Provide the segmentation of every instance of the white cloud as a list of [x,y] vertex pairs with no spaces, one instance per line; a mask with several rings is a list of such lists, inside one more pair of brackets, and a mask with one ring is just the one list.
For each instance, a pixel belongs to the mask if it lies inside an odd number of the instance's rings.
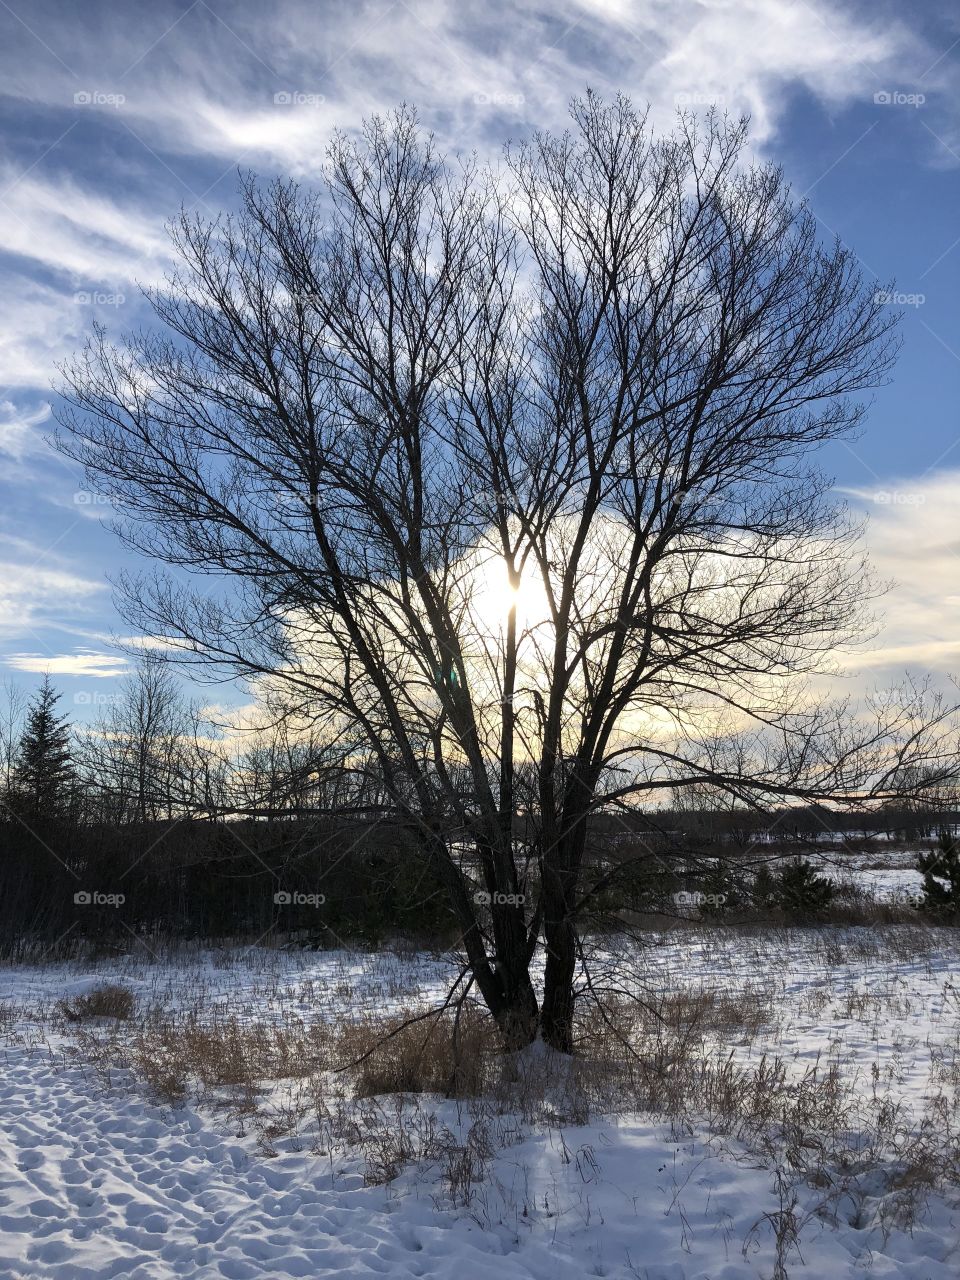
[[51,418],[51,409],[49,404],[44,404],[30,411],[19,409],[10,400],[2,400],[0,404],[0,453],[21,462],[26,456],[43,451],[45,447],[43,440],[37,429]]
[[[67,69],[50,63],[41,77],[23,72],[13,46],[5,59],[9,93],[69,110],[78,87],[102,94],[103,102],[77,108],[75,119],[115,121],[121,140],[126,125],[148,147],[316,172],[324,139],[333,123],[352,129],[364,115],[407,101],[417,103],[442,135],[466,147],[489,140],[496,107],[507,117],[549,126],[562,122],[568,96],[590,84],[604,90],[622,89],[672,112],[677,93],[723,97],[730,108],[753,110],[760,139],[774,126],[786,90],[800,84],[833,102],[856,99],[885,87],[882,77],[915,61],[918,74],[927,67],[920,41],[905,24],[815,0],[792,6],[777,0],[684,0],[669,7],[651,0],[560,0],[548,7],[526,0],[465,8],[454,0],[375,1],[344,6],[289,0],[270,7],[240,3],[215,19],[206,6],[196,6],[171,27],[161,4],[152,24],[114,24],[108,36],[74,14]],[[276,93],[301,94],[300,104],[275,105]]]
[[106,194],[106,182],[96,189],[71,178],[30,176],[19,179],[9,165],[0,170],[3,198],[0,202],[0,234],[6,251],[25,256],[56,270],[68,273],[77,285],[106,292],[115,284],[133,284],[138,278],[147,282],[159,279],[169,258],[169,245],[164,229],[164,215],[155,207],[142,207],[125,196]]
[[948,676],[960,674],[960,473],[954,470],[878,485],[872,489],[846,489],[869,513],[867,544],[872,562],[880,578],[894,581],[890,591],[878,604],[884,627],[872,649],[850,664],[858,668],[895,674],[906,669],[934,671]]
[[[10,388],[50,385],[57,364],[79,347],[95,316],[105,319],[112,330],[127,322],[141,301],[138,285],[159,283],[171,259],[163,219],[175,209],[163,211],[89,189],[72,179],[28,177],[7,186],[0,201],[0,240],[7,251],[62,279],[58,286],[31,280],[23,271],[7,270],[4,281],[5,292],[16,300],[0,320],[0,382]],[[11,178],[9,166],[0,169],[0,187]]]
[[88,650],[78,650],[71,654],[50,654],[20,653],[7,656],[4,660],[9,667],[22,672],[63,676],[78,676],[96,678],[115,678],[124,674],[129,669],[127,661],[120,655],[100,653]]
[[4,551],[0,562],[0,638],[31,637],[32,642],[44,643],[39,633],[49,627],[68,631],[74,617],[79,622],[87,615],[102,608],[101,598],[107,589],[106,582],[86,576],[54,549],[38,545],[28,538],[8,533],[0,533],[0,546]]
[[22,558],[18,561],[0,561],[0,635],[22,635],[31,629],[44,626],[52,619],[62,619],[83,608],[105,589],[104,584],[79,575],[67,569],[42,564],[43,553],[27,545],[20,552]]
[[[272,7],[239,2],[217,14],[207,5],[173,8],[162,0],[125,24],[96,0],[83,12],[37,1],[30,24],[58,57],[47,57],[28,33],[0,47],[4,94],[38,106],[53,126],[49,150],[0,167],[0,239],[40,280],[9,270],[4,284],[9,302],[0,321],[0,388],[48,387],[56,364],[79,346],[96,312],[114,333],[139,321],[135,281],[156,282],[169,263],[164,223],[183,202],[209,214],[230,201],[237,164],[316,178],[327,142],[333,128],[355,129],[365,115],[411,101],[446,145],[495,155],[504,140],[535,127],[563,127],[569,96],[591,85],[607,95],[619,89],[652,104],[655,120],[666,124],[678,106],[718,100],[729,110],[752,112],[754,146],[768,148],[790,95],[802,89],[831,106],[870,102],[877,89],[914,88],[921,75],[931,96],[946,82],[951,62],[889,15],[820,0],[788,5],[779,0],[557,0],[549,6],[523,0],[465,7],[454,0],[359,0],[348,6],[281,0]],[[949,500],[936,485],[960,483],[955,477],[926,484],[924,509],[872,505],[876,516],[870,537],[880,571],[907,580],[885,603],[890,625],[870,664],[932,661],[940,669],[955,666],[960,607],[930,584],[957,580],[954,553],[929,546],[936,526],[947,539]],[[46,569],[0,566],[0,633],[8,634],[84,608],[103,587],[45,559]],[[20,407],[0,405],[0,452],[19,462],[28,456],[40,421],[35,396]],[[77,90],[105,95],[100,104],[74,105]],[[909,565],[908,539],[925,550]],[[101,515],[93,504],[77,513]],[[21,564],[35,562],[28,547]]]
[[4,280],[4,291],[7,297],[16,299],[16,304],[5,307],[0,318],[0,383],[8,389],[48,387],[56,364],[79,346],[89,317],[81,307],[72,305],[72,300],[59,290],[30,280],[21,274],[9,273]]
[[[47,31],[41,11],[31,21],[64,61],[45,60],[42,75],[14,41],[0,55],[7,93],[61,112],[64,133],[34,168],[0,172],[0,237],[8,249],[70,279],[70,292],[29,285],[0,326],[0,382],[13,386],[46,385],[55,361],[77,345],[93,311],[72,301],[74,290],[133,295],[135,281],[156,281],[168,262],[163,222],[184,202],[210,213],[229,200],[237,164],[316,178],[333,128],[354,129],[369,113],[412,101],[446,145],[495,153],[503,141],[534,126],[563,127],[569,96],[590,85],[608,94],[620,89],[652,103],[656,119],[667,123],[679,103],[720,99],[728,110],[753,112],[753,142],[760,147],[771,137],[788,93],[801,85],[831,104],[869,100],[875,90],[904,82],[904,67],[927,68],[934,60],[905,25],[839,9],[820,0],[789,6],[777,0],[689,0],[668,7],[650,0],[560,0],[548,8],[529,1],[465,7],[450,0],[367,0],[344,7],[283,0],[272,8],[240,3],[221,15],[202,4],[177,14],[160,3],[138,24],[88,22],[80,12],[58,10]],[[90,125],[113,164],[64,163],[91,141]],[[100,95],[99,104],[74,105],[77,90]]]

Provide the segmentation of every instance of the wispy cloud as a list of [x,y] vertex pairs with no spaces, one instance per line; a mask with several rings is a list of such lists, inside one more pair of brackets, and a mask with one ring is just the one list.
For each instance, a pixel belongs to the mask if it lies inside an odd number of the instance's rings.
[[128,664],[122,656],[88,650],[79,650],[69,654],[19,653],[9,655],[5,660],[8,666],[21,672],[43,674],[97,678],[114,678],[124,674],[128,669]]
[[37,552],[33,561],[29,552],[19,561],[0,560],[0,635],[23,635],[30,629],[43,626],[51,620],[62,621],[90,604],[105,588],[105,584],[68,570],[37,563],[43,553]]
[[[349,5],[282,0],[275,4],[158,1],[122,22],[110,0],[92,0],[80,10],[52,0],[0,7],[0,73],[10,126],[0,167],[0,277],[8,303],[0,317],[0,452],[6,461],[5,478],[38,484],[40,434],[56,363],[80,346],[96,315],[113,333],[136,328],[145,317],[136,285],[161,279],[169,260],[164,224],[182,204],[210,215],[233,203],[238,165],[313,180],[319,176],[332,130],[354,130],[365,115],[413,102],[444,146],[495,157],[502,143],[539,127],[564,127],[569,97],[589,85],[608,95],[620,89],[651,105],[656,122],[667,123],[678,108],[716,102],[731,113],[750,112],[754,147],[769,151],[791,104],[801,95],[833,110],[871,103],[877,90],[922,88],[930,96],[956,76],[956,59],[891,14],[822,0],[786,4],[779,0],[682,0],[671,6],[651,0],[498,0],[470,6],[451,0],[361,0]],[[25,545],[0,566],[0,633],[9,638],[57,617],[70,622],[95,611],[104,597],[99,564],[86,575]],[[924,583],[933,579],[924,566],[913,586],[889,597],[886,645],[869,661],[922,660],[924,643],[933,662],[945,667],[960,617]],[[910,553],[898,548],[901,535],[927,547],[931,508],[882,510],[867,496],[876,517],[871,535],[881,572],[899,576]],[[109,513],[77,497],[82,480],[41,484],[46,504],[72,505],[78,518]],[[931,108],[918,135],[930,156],[950,156],[936,136],[951,137]],[[953,570],[952,552],[934,551],[936,566]],[[838,149],[813,166],[818,174],[837,161]]]
[[7,93],[18,98],[23,110],[44,110],[50,150],[41,160],[33,147],[0,170],[0,235],[8,250],[70,280],[66,286],[28,299],[29,319],[0,340],[1,378],[11,385],[30,385],[50,375],[49,360],[89,325],[90,312],[69,304],[76,290],[114,295],[162,273],[167,258],[162,224],[183,203],[213,212],[230,199],[237,165],[317,178],[333,128],[356,129],[362,117],[404,101],[416,103],[444,144],[495,153],[506,138],[539,126],[562,127],[570,94],[591,86],[608,93],[621,89],[651,103],[658,118],[670,118],[678,106],[718,102],[732,112],[752,112],[754,145],[765,145],[790,94],[800,86],[830,103],[868,100],[894,66],[932,61],[908,27],[814,1],[790,6],[775,0],[746,0],[736,5],[688,2],[666,7],[651,0],[562,0],[548,7],[530,0],[465,7],[450,0],[372,0],[342,7],[285,0],[277,5],[201,3],[185,8],[160,3],[139,23],[117,23],[106,5],[74,12],[50,3],[33,6],[30,27],[0,53]]
[[169,242],[164,229],[164,217],[155,205],[137,204],[111,184],[92,187],[89,178],[61,176],[46,177],[31,175],[17,182],[13,165],[0,168],[0,187],[4,193],[0,206],[0,236],[6,252],[17,254],[70,277],[70,284],[102,291],[140,279],[148,283],[161,277],[169,258]]
[[46,447],[38,428],[48,421],[51,415],[50,405],[45,403],[31,410],[18,408],[11,400],[2,400],[0,404],[0,453],[19,462],[29,455],[43,451]]
[[74,623],[89,626],[92,618],[103,611],[108,586],[101,576],[88,575],[58,547],[56,541],[46,546],[14,533],[0,531],[0,638],[9,641],[17,637],[32,648],[39,648],[49,656],[55,656],[48,642],[49,629],[70,632]]

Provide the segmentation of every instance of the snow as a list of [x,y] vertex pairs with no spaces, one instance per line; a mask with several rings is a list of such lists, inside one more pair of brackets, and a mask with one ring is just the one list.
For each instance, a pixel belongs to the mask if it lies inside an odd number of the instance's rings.
[[[434,1165],[410,1166],[385,1186],[365,1186],[361,1162],[344,1153],[311,1154],[309,1139],[280,1141],[271,1159],[227,1116],[212,1105],[160,1106],[125,1069],[102,1075],[68,1052],[70,1035],[56,1031],[50,1017],[57,999],[115,980],[135,991],[140,1009],[205,1009],[242,1019],[352,1015],[364,1009],[385,1010],[440,993],[450,972],[446,961],[424,954],[293,953],[260,949],[122,957],[94,964],[49,964],[0,969],[0,1000],[7,1010],[0,1099],[0,1276],[32,1279],[222,1277],[227,1280],[297,1277],[449,1277],[453,1280],[571,1280],[594,1276],[673,1280],[769,1280],[776,1266],[774,1226],[788,1210],[800,1233],[785,1262],[792,1278],[946,1280],[960,1274],[960,1198],[933,1193],[908,1231],[882,1218],[883,1185],[864,1184],[857,1200],[832,1199],[824,1188],[799,1184],[792,1210],[778,1189],[776,1169],[698,1123],[678,1127],[654,1116],[632,1115],[567,1126],[521,1126],[492,1158],[482,1186],[469,1204],[455,1203]],[[946,930],[915,946],[897,930],[793,930],[774,934],[705,928],[650,936],[650,947],[628,956],[607,939],[599,957],[650,990],[754,989],[776,1009],[777,1029],[724,1046],[746,1063],[773,1049],[797,1072],[825,1054],[866,1089],[875,1069],[894,1073],[903,1105],[919,1112],[931,1092],[930,1053],[956,1044],[960,1006],[953,983],[960,951]],[[427,1097],[417,1103],[466,1142],[474,1118],[464,1105]]]
[[817,853],[810,858],[820,874],[838,883],[854,885],[868,897],[883,903],[919,904],[922,900],[923,876],[917,868],[917,850],[888,850],[866,853],[845,850],[840,853],[827,854]]
[[[749,1280],[771,1273],[771,1228],[762,1217],[780,1210],[768,1171],[722,1157],[696,1136],[675,1143],[655,1124],[592,1125],[530,1138],[496,1162],[482,1220],[437,1209],[428,1188],[412,1181],[401,1189],[364,1187],[358,1172],[331,1172],[327,1161],[296,1152],[265,1161],[223,1134],[212,1117],[187,1107],[170,1112],[135,1096],[91,1094],[89,1081],[78,1068],[60,1069],[26,1053],[12,1056],[0,1093],[3,1112],[0,1269],[2,1276],[159,1280],[163,1277],[221,1276],[229,1280],[293,1276],[372,1276],[576,1280],[583,1276],[643,1276],[653,1280]],[[960,1215],[942,1204],[911,1237],[854,1229],[832,1230],[812,1217],[801,1241],[806,1274],[819,1277],[859,1277],[868,1258],[872,1275],[946,1280],[956,1275],[955,1235]],[[817,1195],[812,1192],[802,1214],[815,1214]]]

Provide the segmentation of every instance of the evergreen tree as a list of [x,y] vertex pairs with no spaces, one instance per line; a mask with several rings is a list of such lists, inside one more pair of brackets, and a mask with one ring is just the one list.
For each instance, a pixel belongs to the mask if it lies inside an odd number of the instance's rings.
[[920,852],[917,865],[923,876],[924,908],[934,914],[951,917],[960,914],[960,843],[946,831],[940,831],[938,840],[939,848],[926,853]]
[[764,912],[777,904],[777,882],[768,865],[764,863],[758,868],[749,892],[752,906]]
[[41,819],[60,816],[68,809],[72,798],[74,778],[70,732],[67,716],[58,714],[57,707],[61,695],[55,691],[48,675],[28,707],[24,729],[18,746],[9,805],[25,819]]
[[826,908],[834,896],[835,887],[831,881],[817,874],[813,865],[805,859],[798,857],[782,867],[777,878],[777,896],[780,907],[788,920],[795,919],[801,920],[814,917]]
[[815,867],[806,859],[797,857],[773,871],[766,865],[761,865],[748,889],[749,900],[756,909],[764,912],[772,909],[781,913],[786,921],[800,921],[815,918],[827,908],[834,896],[835,887],[831,881],[817,874]]

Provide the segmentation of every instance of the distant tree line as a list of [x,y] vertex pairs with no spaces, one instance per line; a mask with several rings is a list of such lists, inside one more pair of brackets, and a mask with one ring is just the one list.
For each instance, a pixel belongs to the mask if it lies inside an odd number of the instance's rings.
[[26,705],[19,691],[8,688],[0,730],[0,951],[31,947],[40,939],[54,946],[62,939],[199,938],[296,935],[318,945],[379,940],[388,934],[407,934],[425,941],[451,941],[449,910],[440,899],[409,826],[398,818],[366,761],[348,758],[348,745],[323,739],[319,732],[278,718],[236,735],[227,735],[187,702],[166,665],[149,657],[129,676],[96,723],[73,725],[49,677]]
[[[401,934],[426,944],[455,945],[460,941],[456,921],[430,867],[420,832],[393,802],[377,763],[360,746],[293,721],[278,707],[265,706],[255,727],[227,733],[185,699],[181,687],[161,659],[145,657],[92,724],[73,725],[49,676],[30,700],[10,686],[0,713],[0,951],[94,941],[129,944],[131,934],[148,946],[151,938],[282,937],[320,946],[378,942]],[[651,910],[690,888],[731,901],[726,871],[717,871],[717,858],[740,859],[763,879],[770,856],[881,838],[922,841],[954,827],[960,816],[946,795],[938,807],[878,807],[856,815],[811,805],[770,812],[724,807],[704,792],[693,806],[599,812],[590,823],[590,874],[585,878],[583,915],[601,929],[637,910]],[[465,836],[460,857],[465,876],[482,898],[482,881]],[[521,786],[513,826],[518,845],[532,838]],[[753,897],[772,901],[762,883]]]

